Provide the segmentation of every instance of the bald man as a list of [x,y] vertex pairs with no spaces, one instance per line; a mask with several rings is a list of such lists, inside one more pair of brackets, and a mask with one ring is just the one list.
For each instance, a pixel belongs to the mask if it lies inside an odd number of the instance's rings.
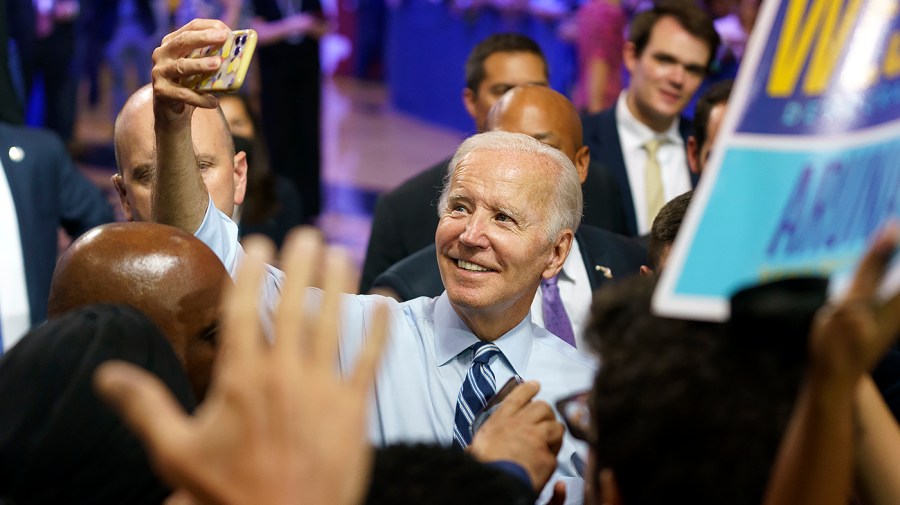
[[187,372],[197,398],[202,399],[210,382],[211,370],[216,350],[217,317],[222,289],[229,278],[227,271],[213,252],[194,236],[172,227],[153,223],[113,223],[94,228],[75,241],[61,257],[54,272],[48,306],[49,319],[53,319],[79,306],[101,303],[125,304],[134,307],[149,317],[169,340]]
[[[236,153],[228,124],[219,108],[195,110],[191,118],[192,143],[198,168],[209,199],[189,199],[191,209],[183,210],[167,205],[172,192],[180,189],[170,186],[161,188],[160,194],[154,196],[152,190],[158,164],[156,144],[152,86],[147,84],[129,98],[117,117],[114,130],[114,141],[118,172],[111,177],[117,190],[124,215],[128,221],[158,221],[173,225],[185,230],[197,230],[200,225],[210,199],[218,210],[229,216],[233,215],[235,207],[243,202],[246,188],[247,160],[244,152]],[[151,205],[153,197],[161,200],[163,205]],[[156,214],[151,213],[155,206]]]
[[[574,235],[578,247],[572,247],[560,273],[555,278],[555,283],[543,283],[535,295],[531,307],[531,318],[534,323],[581,347],[582,329],[586,323],[593,291],[614,278],[625,277],[639,273],[642,262],[646,261],[646,250],[632,239],[583,223]],[[582,144],[581,121],[573,104],[561,94],[545,86],[524,85],[510,90],[493,107],[487,117],[487,129],[526,134],[560,151],[574,163],[583,185],[588,176],[590,161],[589,149]],[[430,245],[394,265],[377,277],[373,283],[373,292],[389,295],[403,301],[423,296],[434,297],[443,292],[444,288],[435,258],[435,245]],[[565,318],[560,322],[561,310],[565,313]],[[561,299],[562,309],[555,301]]]

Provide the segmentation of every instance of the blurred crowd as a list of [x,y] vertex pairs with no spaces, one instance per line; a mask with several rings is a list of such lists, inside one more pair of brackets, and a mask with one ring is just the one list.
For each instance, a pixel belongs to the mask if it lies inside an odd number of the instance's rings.
[[[900,502],[900,353],[893,344],[900,331],[900,295],[877,296],[900,240],[898,223],[880,223],[845,295],[828,300],[828,278],[796,276],[740,289],[729,300],[730,320],[720,323],[663,317],[651,310],[653,294],[715,144],[760,1],[550,2],[455,2],[452,10],[496,9],[554,19],[578,53],[578,80],[573,90],[550,89],[550,65],[537,42],[517,32],[492,34],[472,48],[465,65],[461,105],[476,131],[453,152],[378,198],[361,279],[343,250],[322,243],[320,159],[321,67],[319,41],[335,28],[320,0],[184,1],[176,5],[137,0],[4,0],[0,101],[0,290],[0,504],[61,503],[539,503],[654,504],[668,501],[778,505]],[[111,175],[125,222],[117,222],[100,191],[74,165],[70,155],[77,80],[88,75],[94,100],[102,61],[113,75],[115,173]],[[258,94],[215,95],[188,84],[221,68],[223,57],[199,50],[223,45],[238,26],[257,31]],[[24,110],[42,89],[46,129],[24,125]],[[126,87],[125,62],[137,67],[138,88]],[[60,226],[74,241],[57,257]]]

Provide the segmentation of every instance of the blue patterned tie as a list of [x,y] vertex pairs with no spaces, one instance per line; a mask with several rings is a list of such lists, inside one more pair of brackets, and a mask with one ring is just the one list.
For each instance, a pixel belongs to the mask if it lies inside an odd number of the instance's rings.
[[560,296],[558,285],[558,275],[548,279],[541,280],[542,304],[542,310],[545,329],[557,336],[562,340],[574,347],[576,346],[573,329]]
[[454,447],[466,448],[472,440],[471,426],[474,418],[478,413],[495,394],[496,387],[495,378],[488,364],[491,358],[501,353],[500,349],[492,343],[481,341],[471,347],[474,352],[473,361],[459,392],[454,423]]

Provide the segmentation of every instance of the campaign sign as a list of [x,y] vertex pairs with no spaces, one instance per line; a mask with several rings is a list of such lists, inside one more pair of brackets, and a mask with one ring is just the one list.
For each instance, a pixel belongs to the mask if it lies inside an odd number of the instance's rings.
[[[900,218],[900,14],[896,0],[775,0],[764,2],[712,153],[654,297],[654,310],[663,315],[724,321],[729,315],[728,299],[737,289],[768,280],[797,275],[822,274],[845,279],[852,271],[874,234],[892,218]],[[900,261],[894,260],[891,280],[900,285]]]

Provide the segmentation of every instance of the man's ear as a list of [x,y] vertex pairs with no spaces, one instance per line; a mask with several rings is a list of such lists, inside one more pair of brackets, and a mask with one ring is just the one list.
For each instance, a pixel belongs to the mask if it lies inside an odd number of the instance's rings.
[[605,505],[623,505],[622,501],[615,478],[614,472],[610,468],[605,468],[600,471],[599,481],[600,485],[601,503]]
[[463,91],[462,97],[464,105],[468,113],[474,121],[477,116],[477,109],[476,105],[477,97],[476,93],[472,90],[466,86]]
[[635,44],[629,41],[626,41],[623,47],[623,61],[630,74],[633,74],[637,63],[638,57]]
[[691,172],[699,175],[701,171],[699,156],[699,148],[696,137],[693,135],[689,135],[687,142],[687,159]]
[[121,210],[126,221],[134,221],[131,207],[127,199],[127,190],[123,178],[119,173],[116,173],[111,176],[111,180],[117,192],[119,198]]
[[578,172],[580,181],[582,185],[585,183],[588,173],[590,162],[590,151],[588,146],[584,145],[576,151],[575,158],[575,166]]
[[574,235],[571,230],[565,229],[559,236],[552,247],[551,254],[548,260],[546,268],[542,273],[542,278],[549,279],[557,275],[562,268],[573,244],[574,240]]
[[645,265],[641,265],[640,268],[640,275],[645,278],[652,277],[654,274],[654,272],[649,266]]
[[247,177],[248,165],[245,151],[240,151],[234,155],[234,205],[241,205],[244,200],[246,192]]

